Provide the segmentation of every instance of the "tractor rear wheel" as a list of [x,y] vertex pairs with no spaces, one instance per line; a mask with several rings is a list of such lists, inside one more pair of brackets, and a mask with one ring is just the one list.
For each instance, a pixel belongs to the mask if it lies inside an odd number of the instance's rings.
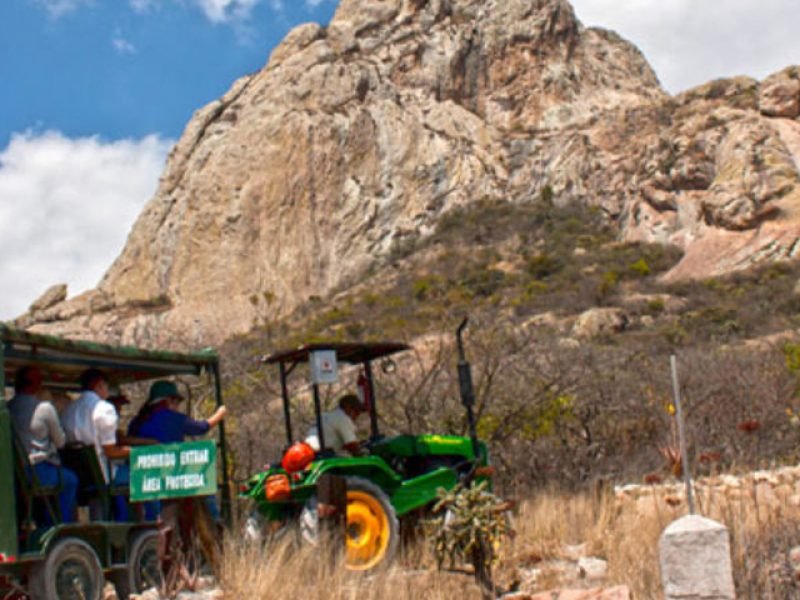
[[349,570],[364,571],[390,564],[394,558],[399,545],[399,525],[394,508],[386,495],[376,484],[362,478],[347,477],[347,510],[345,539],[346,547],[346,566]]
[[[396,555],[399,544],[400,530],[396,513],[387,496],[377,485],[370,481],[359,477],[347,477],[347,508],[345,536],[345,567],[352,571],[366,571],[390,564]],[[319,518],[317,512],[318,500],[314,496],[306,504],[300,517],[300,529],[304,541],[317,545],[319,538]]]

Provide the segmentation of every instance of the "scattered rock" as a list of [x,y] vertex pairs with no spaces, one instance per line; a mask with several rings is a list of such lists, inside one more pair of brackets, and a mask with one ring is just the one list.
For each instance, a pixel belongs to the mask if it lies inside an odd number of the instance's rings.
[[562,553],[564,557],[570,560],[577,561],[582,558],[586,556],[587,550],[587,545],[585,542],[580,544],[574,545],[567,545],[563,547]]
[[790,550],[789,555],[789,559],[791,563],[795,569],[800,569],[800,546],[795,546]]
[[611,334],[621,332],[627,327],[629,320],[625,312],[619,308],[592,308],[578,316],[573,327],[573,335],[580,338],[588,338],[595,337],[602,334]]
[[579,349],[581,345],[579,341],[573,338],[567,337],[562,337],[564,338],[559,338],[557,343],[560,348],[574,350]]
[[526,597],[530,600],[632,600],[631,592],[627,586],[617,586],[610,588],[597,588],[582,590],[553,590],[537,593]]
[[598,558],[590,557],[581,557],[578,561],[579,576],[583,579],[596,582],[606,579],[608,574],[608,566],[607,561]]

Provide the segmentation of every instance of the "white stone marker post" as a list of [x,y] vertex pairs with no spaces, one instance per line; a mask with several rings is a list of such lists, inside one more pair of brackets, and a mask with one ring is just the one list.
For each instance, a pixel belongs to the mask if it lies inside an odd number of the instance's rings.
[[696,515],[688,515],[673,522],[664,530],[659,544],[662,581],[666,600],[735,600],[735,593],[730,554],[729,532],[725,526],[710,519]]

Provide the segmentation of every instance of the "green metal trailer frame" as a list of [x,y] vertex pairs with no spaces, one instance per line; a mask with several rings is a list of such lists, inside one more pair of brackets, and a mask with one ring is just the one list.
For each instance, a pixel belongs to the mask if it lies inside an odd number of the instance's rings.
[[[42,371],[45,389],[78,391],[80,373],[90,367],[100,368],[115,384],[126,384],[173,376],[200,376],[208,373],[213,379],[213,392],[217,406],[222,405],[219,359],[215,350],[207,349],[192,353],[151,350],[76,340],[30,332],[0,323],[0,382],[4,391],[13,379],[13,374],[20,368],[34,365]],[[14,435],[6,401],[0,403],[0,534],[0,589],[25,589],[33,571],[47,559],[49,553],[61,540],[72,539],[87,544],[96,553],[103,571],[113,581],[126,569],[132,545],[138,534],[155,529],[155,522],[125,522],[96,521],[66,524],[59,521],[38,535],[22,535],[19,508],[16,501]],[[231,503],[224,423],[218,427],[219,463],[222,478],[221,493],[221,513],[226,522],[230,523]],[[17,478],[16,485],[26,485]]]

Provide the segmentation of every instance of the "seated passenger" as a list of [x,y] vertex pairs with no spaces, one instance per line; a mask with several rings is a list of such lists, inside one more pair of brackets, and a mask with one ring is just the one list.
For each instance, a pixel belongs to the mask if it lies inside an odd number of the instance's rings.
[[[362,454],[356,433],[355,422],[361,414],[366,413],[366,408],[356,394],[346,394],[339,399],[337,408],[321,414],[324,442],[327,449],[332,449],[336,455],[341,455],[343,450],[354,456],[358,456]],[[320,445],[317,427],[315,426],[310,429],[305,441],[316,451],[320,451]]]
[[[111,478],[109,460],[128,458],[130,452],[130,447],[118,444],[116,436],[118,425],[118,416],[112,404],[106,401],[109,394],[108,378],[101,370],[90,368],[83,372],[80,379],[82,390],[81,395],[64,410],[61,418],[68,442],[79,442],[92,446],[96,453],[105,482],[109,482]],[[90,503],[90,510],[93,520],[101,517],[101,505],[97,503]]]
[[28,456],[28,460],[39,482],[46,486],[55,486],[61,483],[61,490],[59,494],[59,503],[63,522],[75,522],[76,499],[78,480],[76,475],[70,470],[61,466],[58,451],[65,443],[65,434],[59,421],[57,412],[51,403],[40,400],[37,396],[42,390],[42,374],[37,367],[24,367],[17,372],[15,380],[15,395],[7,404],[16,431]]

